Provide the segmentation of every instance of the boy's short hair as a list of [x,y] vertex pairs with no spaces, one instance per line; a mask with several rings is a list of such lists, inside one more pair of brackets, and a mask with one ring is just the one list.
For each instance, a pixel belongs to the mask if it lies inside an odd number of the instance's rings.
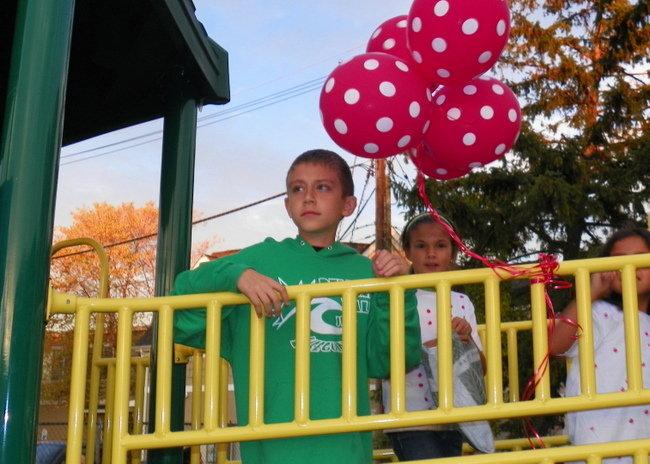
[[345,160],[339,155],[333,151],[322,149],[313,149],[305,152],[298,156],[292,163],[287,173],[287,179],[296,166],[306,163],[318,164],[326,166],[336,171],[340,180],[344,196],[354,196],[354,184],[350,168]]

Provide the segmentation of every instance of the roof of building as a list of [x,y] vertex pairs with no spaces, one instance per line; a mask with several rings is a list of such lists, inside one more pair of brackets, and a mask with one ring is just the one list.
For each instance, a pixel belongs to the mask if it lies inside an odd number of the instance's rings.
[[[164,116],[171,96],[182,94],[205,104],[226,103],[229,99],[228,61],[227,52],[209,38],[203,26],[196,18],[192,0],[163,0],[140,2],[129,0],[85,0],[75,2],[75,11],[66,94],[65,123],[63,137],[63,145]],[[0,95],[6,95],[8,85],[14,30],[19,0],[9,0],[0,11]],[[0,101],[0,127],[5,110],[3,97]]]

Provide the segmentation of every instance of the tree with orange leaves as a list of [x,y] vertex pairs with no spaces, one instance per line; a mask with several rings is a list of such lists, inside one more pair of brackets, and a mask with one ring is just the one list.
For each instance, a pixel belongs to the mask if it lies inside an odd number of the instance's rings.
[[[72,213],[73,221],[71,226],[58,228],[55,232],[55,242],[80,237],[91,237],[104,246],[109,256],[110,297],[145,297],[154,295],[158,210],[152,201],[141,207],[137,207],[132,203],[125,203],[116,206],[105,203],[95,203],[92,208],[79,208]],[[83,246],[63,250],[52,260],[51,273],[52,286],[58,290],[85,296],[97,296],[99,288],[99,262],[96,255]],[[207,249],[209,242],[205,241],[194,248],[192,262]]]
[[[136,206],[132,203],[124,203],[116,206],[105,203],[96,203],[90,208],[79,208],[72,213],[72,225],[55,230],[54,242],[76,238],[89,237],[103,245],[109,257],[110,297],[145,297],[154,295],[158,214],[158,210],[152,201],[141,207]],[[69,395],[70,354],[72,347],[72,315],[54,315],[47,323],[41,402],[48,404],[66,404]],[[50,274],[52,287],[59,291],[72,293],[82,296],[98,296],[100,283],[99,260],[94,252],[84,245],[61,250],[52,260]],[[108,314],[104,319],[104,356],[113,356],[116,328],[116,316]],[[134,326],[143,330],[151,322],[149,315],[138,313],[134,319]],[[205,252],[210,242],[204,241],[193,248],[191,263]],[[95,323],[94,319],[90,321],[92,331]]]

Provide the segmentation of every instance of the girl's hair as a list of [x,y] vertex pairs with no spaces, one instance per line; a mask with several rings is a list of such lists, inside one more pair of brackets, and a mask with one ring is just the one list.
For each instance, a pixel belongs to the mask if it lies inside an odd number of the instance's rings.
[[[401,246],[404,251],[406,251],[410,248],[411,242],[411,233],[419,226],[423,224],[438,224],[433,218],[430,213],[425,212],[414,216],[408,221],[404,227],[400,237]],[[456,257],[458,249],[456,243],[450,238],[452,249],[452,257]],[[441,219],[448,225],[453,228],[454,228],[452,223],[441,215]]]
[[619,230],[613,233],[605,243],[600,255],[602,257],[606,257],[610,256],[612,250],[616,243],[624,239],[631,237],[641,237],[650,251],[650,231],[640,227],[627,227]]
[[[627,227],[614,232],[608,239],[603,246],[600,256],[603,257],[607,257],[611,255],[611,252],[616,243],[624,239],[632,237],[641,237],[650,251],[650,231],[646,229],[638,227]],[[620,310],[622,310],[622,295],[617,293],[613,293],[604,300],[614,305]],[[644,311],[646,313],[650,313],[650,308],[646,307]]]

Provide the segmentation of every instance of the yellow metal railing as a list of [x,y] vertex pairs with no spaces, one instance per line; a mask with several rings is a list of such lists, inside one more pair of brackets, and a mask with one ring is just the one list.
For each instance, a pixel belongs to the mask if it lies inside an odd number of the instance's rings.
[[[83,438],[84,410],[84,396],[86,381],[86,371],[81,366],[86,366],[85,358],[78,358],[82,353],[80,343],[88,345],[88,333],[90,320],[86,321],[85,329],[77,328],[82,322],[78,316],[75,325],[74,355],[73,364],[79,368],[76,372],[73,370],[71,378],[70,403],[68,422],[68,442],[72,441],[80,450]],[[100,367],[102,356],[105,317],[103,313],[96,314],[90,378],[88,416],[87,421],[86,456],[93,456],[97,429],[97,414],[99,403]],[[90,238],[78,238],[58,242],[52,247],[51,256],[55,256],[62,249],[85,245],[91,247],[96,254],[99,261],[99,297],[106,299],[109,295],[109,263],[107,254],[101,244]],[[112,414],[106,414],[106,424],[110,433],[110,426]],[[49,319],[51,307],[48,303],[46,319]]]
[[[192,375],[191,382],[192,388],[190,420],[194,431],[199,429],[203,402],[203,394],[196,394],[201,391],[203,384],[203,367],[205,363],[204,351],[177,344],[175,348],[175,362],[192,363]],[[506,350],[508,362],[508,398],[511,403],[519,400],[518,339],[519,333],[531,331],[532,321],[501,322],[501,333],[506,335]],[[225,427],[228,423],[228,381],[229,367],[227,362],[221,359],[220,398],[222,404],[220,411],[220,426]],[[495,450],[500,451],[517,451],[531,448],[531,440],[524,438],[495,440]],[[398,462],[392,449],[376,449],[373,453],[374,460],[384,462]],[[568,437],[564,435],[540,437],[546,446],[559,446],[568,444]],[[226,453],[228,444],[219,442],[216,464],[230,464],[240,462],[229,460]],[[192,446],[190,464],[200,464],[200,446]],[[479,324],[478,329],[482,344],[485,345],[485,324]],[[470,454],[475,452],[468,443],[463,444],[463,454]]]
[[[96,313],[94,322],[95,326],[93,336],[88,393],[88,409],[86,421],[86,440],[83,439],[84,411],[84,398],[85,380],[85,370],[72,371],[68,425],[68,436],[67,443],[70,450],[68,454],[68,462],[79,462],[84,442],[85,444],[85,462],[94,462],[95,446],[97,441],[99,409],[101,401],[100,394],[100,385],[103,371],[106,380],[104,405],[103,437],[100,463],[105,464],[111,463],[111,446],[115,381],[115,357],[103,356],[105,328],[105,313]],[[54,256],[62,250],[79,246],[89,246],[99,259],[99,296],[106,299],[109,295],[110,278],[108,257],[102,245],[90,238],[78,238],[58,242],[52,247],[51,256]],[[130,360],[135,372],[134,405],[132,421],[135,433],[142,433],[144,422],[144,403],[146,370],[149,366],[149,357],[134,357]],[[84,363],[80,343],[88,344],[89,335],[84,329],[75,332],[73,365],[80,367]],[[132,464],[139,464],[141,460],[139,453],[133,453]],[[49,318],[50,305],[48,303],[46,318]],[[79,317],[75,325],[79,324]]]
[[[288,292],[297,305],[296,346],[295,419],[291,423],[267,424],[263,421],[264,391],[264,321],[251,316],[251,353],[256,353],[251,360],[248,426],[225,427],[223,420],[223,395],[219,387],[225,375],[218,362],[205,362],[203,405],[192,431],[170,432],[173,311],[190,307],[206,307],[206,360],[219,360],[221,313],[222,306],[243,303],[243,296],[225,293],[139,299],[91,299],[53,293],[50,298],[51,312],[76,313],[73,379],[82,396],[88,341],[89,314],[117,313],[119,323],[116,361],[111,463],[125,463],[129,452],[147,449],[357,431],[515,417],[650,403],[650,392],[642,386],[635,275],[636,268],[650,267],[650,254],[566,262],[559,267],[558,275],[575,275],[578,304],[578,321],[584,329],[579,341],[581,369],[581,396],[555,399],[551,395],[548,369],[536,386],[534,399],[522,402],[505,402],[503,392],[499,291],[500,279],[488,269],[289,287]],[[356,415],[356,321],[355,300],[360,293],[390,292],[391,338],[391,413],[364,416]],[[436,291],[438,313],[439,379],[439,406],[436,410],[407,412],[405,408],[404,363],[403,293],[405,289],[433,287]],[[487,400],[485,406],[453,407],[450,290],[452,286],[476,283],[484,285],[486,318],[484,335],[487,364],[486,380]],[[343,344],[342,417],[337,419],[309,420],[309,303],[314,297],[341,295],[343,302]],[[623,306],[626,328],[627,368],[629,388],[626,392],[600,394],[596,393],[593,365],[593,344],[589,288],[589,273],[620,269],[623,282]],[[143,311],[158,312],[159,321],[157,353],[159,358],[154,424],[150,433],[145,434],[129,427],[131,329],[134,313]],[[551,462],[585,459],[595,462],[604,457],[621,455],[621,448],[634,455],[638,462],[645,462],[650,446],[650,439],[615,444],[563,447],[489,455],[466,456],[464,463],[511,462]],[[547,322],[542,284],[531,284],[532,346],[535,368],[547,354]],[[68,464],[79,463],[81,444],[68,442]],[[458,462],[455,458],[435,461],[439,463]],[[509,358],[508,369],[516,369]],[[83,399],[74,403],[83,405]]]

